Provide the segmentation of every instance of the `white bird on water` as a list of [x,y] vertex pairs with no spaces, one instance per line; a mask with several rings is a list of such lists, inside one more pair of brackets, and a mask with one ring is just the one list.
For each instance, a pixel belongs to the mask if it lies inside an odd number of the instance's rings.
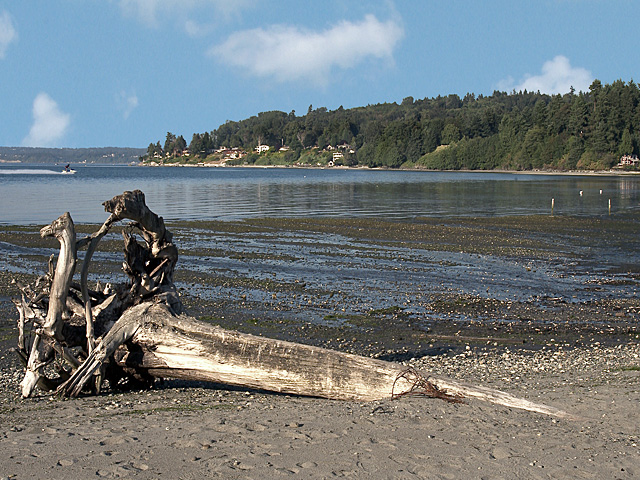
[[581,196],[583,196],[583,192],[581,189],[579,192],[580,197]]

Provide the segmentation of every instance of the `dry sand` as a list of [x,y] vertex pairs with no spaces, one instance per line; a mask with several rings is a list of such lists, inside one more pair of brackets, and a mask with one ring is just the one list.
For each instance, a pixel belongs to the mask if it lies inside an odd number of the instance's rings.
[[567,478],[622,479],[640,478],[640,347],[636,345],[610,347],[597,346],[568,350],[560,346],[533,353],[474,349],[452,356],[436,356],[413,359],[410,363],[433,372],[505,390],[531,400],[556,406],[582,417],[578,420],[564,420],[476,401],[452,405],[441,400],[418,397],[368,403],[354,403],[222,389],[208,385],[167,381],[152,391],[130,392],[63,401],[46,396],[25,400],[19,399],[16,384],[22,374],[17,367],[2,371],[3,404],[0,416],[0,477],[15,479],[40,478],[243,478],[411,478],[458,479]]

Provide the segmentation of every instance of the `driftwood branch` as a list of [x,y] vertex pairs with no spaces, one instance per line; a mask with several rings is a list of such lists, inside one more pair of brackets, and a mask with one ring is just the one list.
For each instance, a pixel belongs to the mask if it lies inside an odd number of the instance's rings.
[[[175,378],[206,381],[284,393],[347,400],[365,401],[396,398],[415,393],[457,402],[465,398],[476,398],[507,406],[562,417],[571,417],[567,412],[532,402],[489,388],[466,385],[444,378],[434,377],[402,365],[317,347],[240,333],[199,321],[185,314],[173,280],[173,272],[178,259],[178,252],[162,219],[148,209],[142,191],[124,192],[103,204],[110,217],[98,231],[77,243],[70,215],[64,215],[43,230],[43,234],[55,236],[61,244],[59,257],[49,282],[47,317],[39,312],[46,298],[24,287],[22,301],[15,302],[20,314],[19,324],[21,333],[30,318],[40,325],[29,353],[22,333],[17,347],[28,359],[22,391],[24,397],[30,396],[36,388],[56,388],[61,395],[76,396],[108,367],[117,372],[115,383],[125,378]],[[116,286],[107,294],[89,291],[87,281],[90,261],[99,242],[115,222],[126,219],[134,222],[123,231],[125,250],[124,270],[130,278],[130,284]],[[83,306],[75,304],[72,279],[75,267],[76,249],[88,246],[82,270],[80,286]],[[59,379],[49,379],[42,369],[56,359],[63,360],[71,371],[63,369]],[[142,236],[142,243],[135,238],[136,231]]]
[[92,311],[92,305],[88,287],[88,274],[90,262],[99,242],[108,232],[114,222],[118,219],[115,214],[111,214],[99,230],[89,237],[78,242],[77,248],[79,248],[88,242],[88,247],[85,256],[81,273],[81,286],[82,298],[84,302],[84,307],[86,326],[87,349],[90,354],[95,346],[94,319]]
[[46,319],[42,329],[46,335],[62,340],[63,315],[66,310],[66,301],[75,270],[76,260],[76,236],[74,226],[68,211],[49,225],[41,229],[41,237],[51,236],[56,238],[60,243],[60,255],[57,261],[49,296],[49,306]]
[[41,229],[40,233],[42,237],[53,236],[60,242],[60,254],[51,281],[49,292],[48,308],[46,316],[36,334],[28,358],[25,376],[22,382],[22,393],[25,397],[30,395],[41,380],[43,368],[49,363],[56,348],[65,357],[69,357],[69,352],[58,343],[65,340],[62,331],[64,323],[62,318],[66,313],[66,302],[76,265],[76,238],[74,225],[68,212],[61,216],[49,225]]

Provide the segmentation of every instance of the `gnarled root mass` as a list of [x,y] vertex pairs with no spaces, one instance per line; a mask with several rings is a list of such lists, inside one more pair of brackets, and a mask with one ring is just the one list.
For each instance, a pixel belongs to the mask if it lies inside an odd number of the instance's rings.
[[[398,364],[317,347],[240,333],[199,321],[185,314],[173,281],[173,272],[178,259],[177,249],[162,219],[147,208],[143,192],[133,191],[117,196],[103,204],[110,215],[101,228],[89,237],[77,241],[71,216],[67,212],[42,231],[42,235],[54,236],[60,243],[60,253],[54,269],[52,259],[48,274],[40,278],[35,287],[21,285],[22,299],[14,302],[20,314],[18,351],[27,366],[21,389],[24,397],[32,395],[36,388],[57,390],[63,396],[77,396],[88,386],[98,393],[102,378],[107,376],[111,382],[148,381],[154,378],[177,378],[212,382],[291,394],[347,400],[365,401],[419,394],[460,403],[464,397],[473,397],[512,407],[567,417],[567,413],[552,407],[532,403],[496,390],[465,385],[443,378],[433,377]],[[125,259],[123,268],[130,280],[127,284],[89,290],[87,283],[89,263],[98,243],[115,223],[126,219],[133,221],[124,230]],[[87,246],[79,285],[73,282],[77,250]],[[35,324],[35,335],[31,345],[24,339],[28,322]],[[47,367],[57,363],[57,377],[49,378]],[[135,236],[136,231],[143,238],[140,242]]]

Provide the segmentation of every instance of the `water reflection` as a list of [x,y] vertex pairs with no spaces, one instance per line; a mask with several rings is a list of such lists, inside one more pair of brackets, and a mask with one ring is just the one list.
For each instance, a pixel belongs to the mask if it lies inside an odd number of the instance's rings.
[[554,202],[554,214],[598,216],[608,215],[608,203],[611,198],[613,214],[638,212],[640,178],[633,176],[560,176],[499,173],[428,172],[400,172],[327,169],[309,170],[294,169],[81,167],[75,175],[40,175],[41,167],[21,168],[1,167],[0,171],[13,170],[13,174],[0,176],[0,223],[48,223],[65,211],[70,211],[75,222],[101,222],[106,218],[100,203],[126,190],[140,189],[145,192],[149,206],[168,220],[189,219],[231,219],[268,216],[377,216],[408,219],[421,216],[485,216],[550,214],[552,198]]

